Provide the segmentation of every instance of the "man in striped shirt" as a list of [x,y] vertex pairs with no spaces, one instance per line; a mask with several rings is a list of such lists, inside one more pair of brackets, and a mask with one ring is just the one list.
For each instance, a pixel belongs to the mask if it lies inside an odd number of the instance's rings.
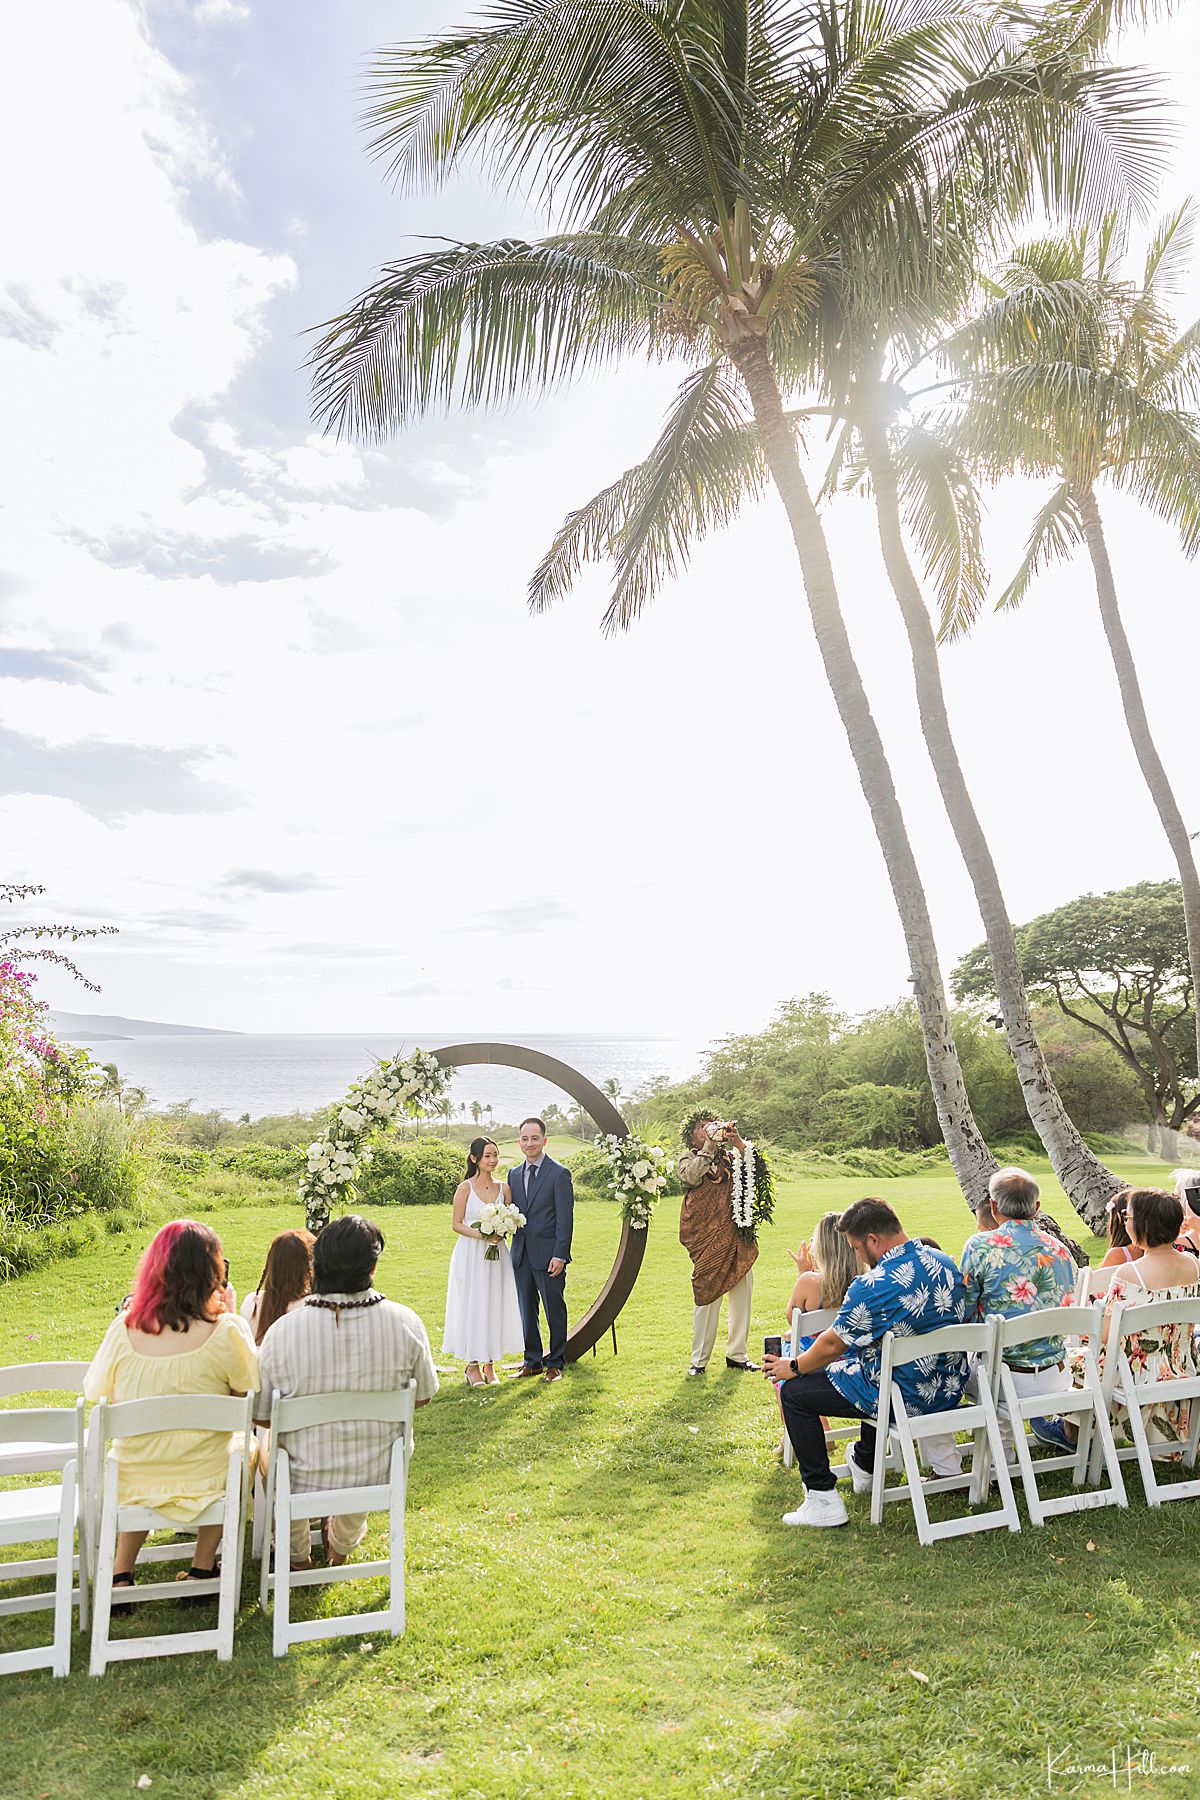
[[[353,1214],[334,1219],[318,1234],[313,1253],[313,1291],[301,1306],[277,1319],[259,1347],[261,1415],[268,1416],[274,1389],[284,1398],[346,1391],[391,1392],[414,1378],[418,1408],[427,1404],[439,1388],[424,1324],[413,1310],[387,1299],[372,1285],[376,1264],[385,1240],[375,1224]],[[341,1486],[369,1486],[387,1482],[396,1427],[384,1421],[334,1422],[285,1433],[294,1494]],[[366,1515],[340,1515],[321,1522],[329,1564],[342,1564],[366,1534]],[[292,1569],[309,1566],[310,1520],[293,1521],[291,1545]]]

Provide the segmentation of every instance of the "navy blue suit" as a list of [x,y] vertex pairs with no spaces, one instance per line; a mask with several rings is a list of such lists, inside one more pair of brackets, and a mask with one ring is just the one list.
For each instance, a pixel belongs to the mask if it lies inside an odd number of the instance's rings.
[[[515,1233],[510,1250],[524,1332],[524,1361],[529,1366],[564,1368],[567,1333],[567,1310],[565,1298],[566,1267],[556,1275],[549,1274],[549,1262],[556,1259],[569,1264],[573,1229],[573,1182],[570,1170],[545,1154],[531,1187],[528,1182],[529,1165],[526,1161],[510,1170],[507,1178],[512,1201],[526,1217],[526,1225]],[[550,1341],[545,1359],[539,1327],[539,1299],[545,1311]]]

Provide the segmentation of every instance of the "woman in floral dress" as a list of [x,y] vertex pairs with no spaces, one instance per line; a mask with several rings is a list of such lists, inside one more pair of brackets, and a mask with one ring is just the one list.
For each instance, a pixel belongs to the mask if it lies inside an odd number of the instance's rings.
[[[1159,1189],[1136,1188],[1129,1191],[1126,1215],[1131,1244],[1141,1254],[1114,1275],[1106,1300],[1103,1356],[1107,1348],[1113,1309],[1121,1300],[1133,1305],[1150,1301],[1194,1299],[1200,1295],[1200,1257],[1174,1249],[1183,1223],[1183,1208],[1176,1196]],[[1139,1380],[1182,1378],[1196,1375],[1200,1366],[1192,1327],[1183,1324],[1169,1323],[1126,1337],[1125,1347],[1132,1371]],[[1190,1402],[1167,1400],[1142,1409],[1150,1448],[1187,1443]],[[1116,1439],[1128,1442],[1126,1407],[1113,1403],[1113,1428]],[[1072,1442],[1077,1434],[1073,1421],[1058,1421]],[[1082,1367],[1083,1351],[1074,1352],[1070,1360],[1077,1369]]]

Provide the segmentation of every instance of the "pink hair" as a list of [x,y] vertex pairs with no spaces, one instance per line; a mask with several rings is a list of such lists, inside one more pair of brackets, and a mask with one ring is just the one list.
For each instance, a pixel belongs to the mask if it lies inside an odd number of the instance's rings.
[[178,1301],[174,1291],[178,1285],[178,1279],[171,1266],[181,1241],[193,1234],[216,1245],[217,1240],[209,1228],[190,1220],[175,1220],[161,1227],[142,1256],[135,1276],[131,1299],[125,1318],[128,1327],[156,1335],[161,1330],[164,1312],[170,1315],[166,1322],[174,1324]]

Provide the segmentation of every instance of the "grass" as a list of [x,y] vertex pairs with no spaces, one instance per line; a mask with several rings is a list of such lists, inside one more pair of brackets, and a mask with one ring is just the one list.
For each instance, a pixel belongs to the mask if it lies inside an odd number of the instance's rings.
[[[826,1535],[788,1532],[778,1519],[798,1499],[798,1478],[774,1462],[775,1414],[762,1382],[716,1368],[701,1382],[684,1378],[691,1332],[688,1268],[668,1205],[654,1225],[641,1277],[619,1325],[619,1354],[588,1356],[553,1390],[528,1382],[477,1393],[451,1371],[435,1404],[420,1416],[410,1495],[407,1636],[306,1646],[277,1663],[248,1584],[232,1665],[204,1656],[118,1666],[93,1683],[82,1642],[67,1682],[36,1673],[5,1680],[4,1800],[108,1800],[150,1776],[152,1800],[337,1795],[351,1800],[670,1795],[1007,1800],[1047,1792],[1047,1753],[1057,1760],[1053,1792],[1110,1793],[1110,1776],[1065,1774],[1066,1763],[1124,1762],[1126,1745],[1155,1757],[1156,1773],[1132,1774],[1133,1789],[1155,1797],[1195,1793],[1200,1659],[1194,1504],[1147,1511],[1132,1470],[1130,1511],[1099,1510],[1015,1536],[994,1532],[921,1550],[906,1509],[890,1509],[883,1530],[870,1529],[865,1500],[851,1500],[851,1527]],[[5,1286],[0,1331],[2,1361],[90,1355],[130,1279],[132,1244],[112,1238],[76,1258]],[[451,1236],[440,1209],[381,1212],[387,1239],[378,1285],[424,1314],[437,1355]],[[785,1252],[822,1212],[865,1191],[861,1180],[782,1181],[779,1211],[756,1268],[755,1335],[775,1328],[792,1273]],[[878,1183],[909,1225],[957,1252],[971,1222],[949,1176],[938,1173]],[[268,1238],[292,1213],[209,1198],[240,1292],[256,1279]],[[616,1244],[613,1209],[581,1204],[570,1294],[576,1316],[594,1295]],[[4,1643],[30,1642],[45,1616],[3,1621]],[[349,1591],[303,1596],[297,1610],[354,1603]],[[1159,1166],[1140,1161],[1125,1171],[1145,1179]]]

